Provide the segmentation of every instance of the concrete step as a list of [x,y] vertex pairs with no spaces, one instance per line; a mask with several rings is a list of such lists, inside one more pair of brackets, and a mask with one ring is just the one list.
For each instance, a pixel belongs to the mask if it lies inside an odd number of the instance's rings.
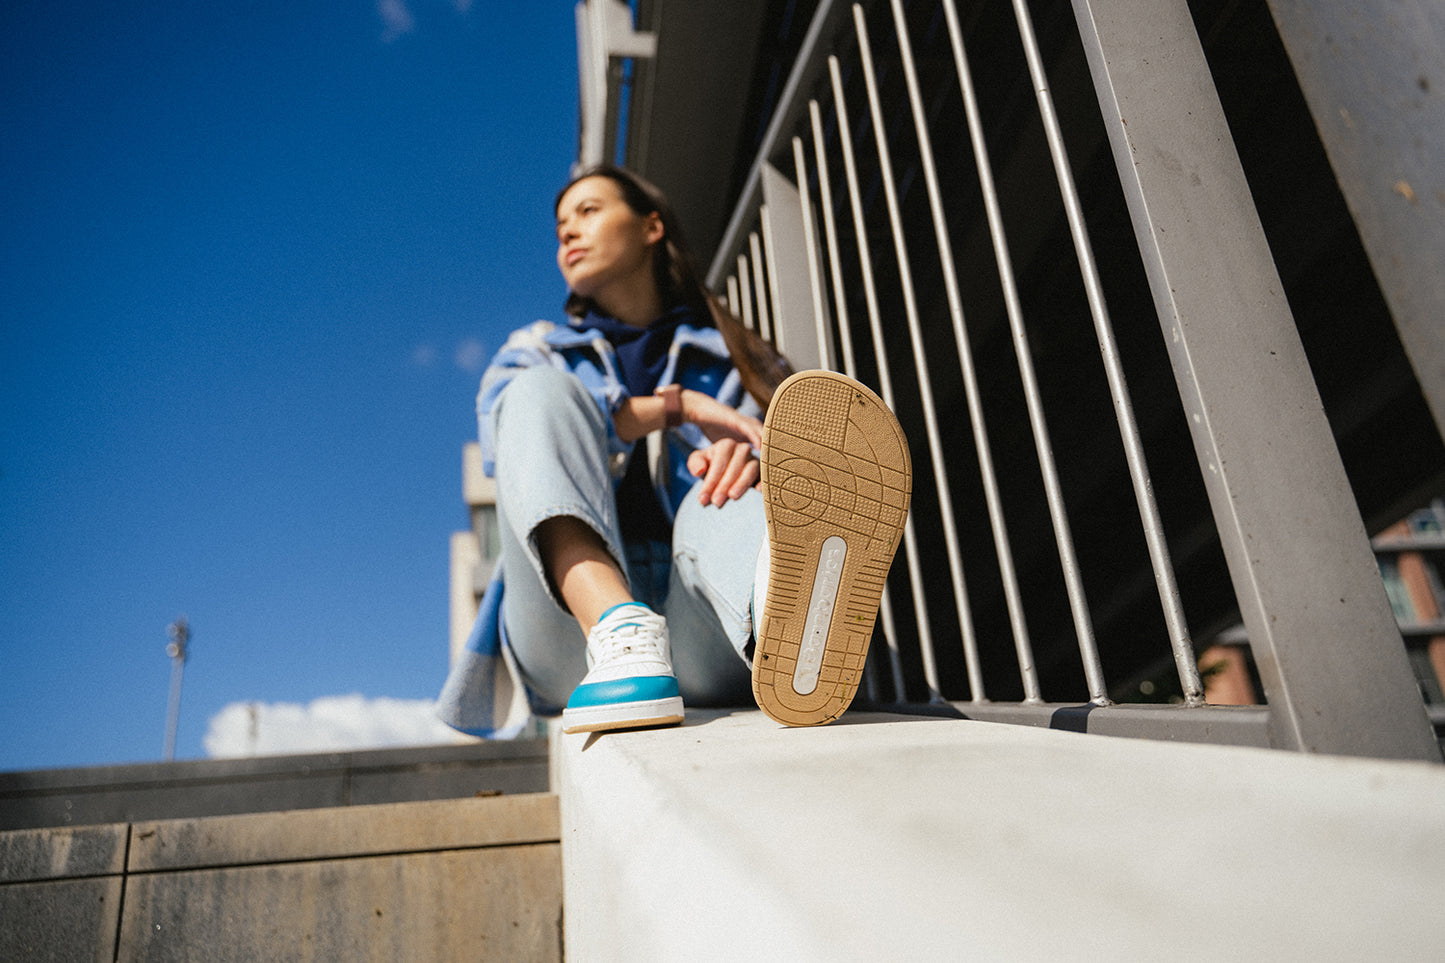
[[561,878],[557,797],[541,793],[62,828],[0,832],[0,960],[238,960],[561,959]]

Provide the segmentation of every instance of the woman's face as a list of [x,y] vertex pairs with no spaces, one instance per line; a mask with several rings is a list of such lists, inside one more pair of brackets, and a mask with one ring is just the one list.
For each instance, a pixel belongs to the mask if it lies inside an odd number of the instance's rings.
[[607,176],[591,176],[578,181],[565,191],[557,206],[558,265],[570,291],[605,306],[620,295],[632,298],[638,291],[656,288],[652,267],[653,246],[664,234],[660,218],[656,212],[640,216],[625,202],[619,185]]

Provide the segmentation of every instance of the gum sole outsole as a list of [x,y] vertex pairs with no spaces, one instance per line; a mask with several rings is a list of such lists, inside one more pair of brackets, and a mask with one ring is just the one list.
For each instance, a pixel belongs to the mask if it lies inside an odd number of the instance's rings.
[[[820,725],[836,719],[852,701],[860,680],[886,579],[904,527],[911,495],[912,473],[907,441],[893,414],[876,394],[858,382],[828,371],[806,371],[791,376],[776,390],[765,421],[761,474],[769,542],[769,572],[762,624],[756,628],[752,683],[756,703],[772,719],[788,726]],[[827,626],[821,652],[805,641],[821,637],[808,626],[810,611],[816,612],[815,624]],[[836,594],[828,600],[828,586],[836,586]],[[823,581],[818,574],[827,554]]]
[[582,723],[571,726],[564,725],[562,731],[566,734],[582,733],[665,726],[680,724],[684,721],[684,716],[680,714],[675,714],[643,719],[629,720],[625,722],[602,722]]
[[[567,709],[562,716],[562,731],[566,734],[662,726],[680,724],[684,719],[684,709],[681,700],[676,698],[646,704],[589,706],[579,709]],[[632,716],[628,713],[647,713]]]

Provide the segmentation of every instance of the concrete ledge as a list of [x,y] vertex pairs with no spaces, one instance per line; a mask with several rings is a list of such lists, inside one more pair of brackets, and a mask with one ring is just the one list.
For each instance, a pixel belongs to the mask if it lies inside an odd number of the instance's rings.
[[561,798],[567,948],[578,959],[764,958],[789,960],[898,958],[1036,959],[1429,958],[1439,950],[1438,906],[1445,905],[1445,768],[1436,765],[1311,756],[1250,748],[1158,743],[969,721],[850,713],[833,726],[785,730],[756,712],[692,713],[685,727],[594,736],[554,736],[553,783]]
[[559,831],[557,799],[552,794],[531,794],[515,796],[413,803],[137,823],[133,826],[129,864],[130,872],[343,858],[353,856],[555,842]]
[[543,739],[410,748],[14,772],[0,772],[0,831],[57,826],[73,826],[469,797],[478,792],[529,793],[547,792],[547,746]]
[[123,873],[128,829],[122,824],[69,829],[63,828],[0,832],[0,883],[6,883],[113,875]]

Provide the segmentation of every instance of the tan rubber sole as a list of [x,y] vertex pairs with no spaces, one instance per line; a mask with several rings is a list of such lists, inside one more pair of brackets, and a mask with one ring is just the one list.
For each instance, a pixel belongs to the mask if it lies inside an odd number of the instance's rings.
[[833,721],[848,707],[857,691],[888,573],[903,530],[911,496],[912,473],[907,441],[893,414],[875,393],[852,379],[825,370],[795,373],[776,390],[765,421],[761,473],[769,542],[769,571],[762,625],[755,627],[752,686],[757,705],[772,719],[789,726],[818,725]]
[[567,734],[622,730],[627,729],[667,726],[681,724],[685,718],[682,714],[667,714],[654,717],[616,722],[596,721],[563,726],[562,731]]

